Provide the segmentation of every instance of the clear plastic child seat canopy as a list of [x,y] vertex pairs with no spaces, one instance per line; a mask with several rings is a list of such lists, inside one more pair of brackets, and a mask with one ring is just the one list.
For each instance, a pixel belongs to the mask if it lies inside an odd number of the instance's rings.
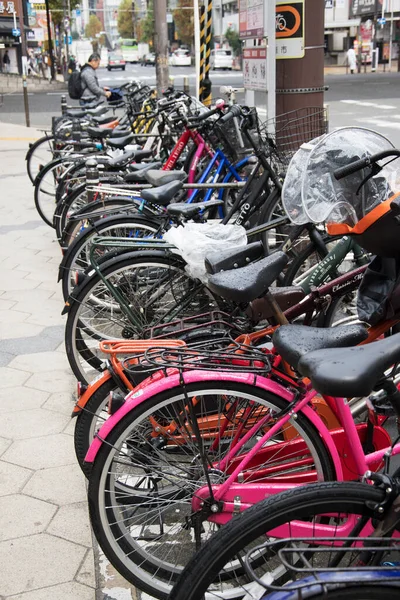
[[[385,201],[395,192],[400,190],[400,159],[386,165],[379,174],[370,179],[360,188],[363,181],[370,172],[369,168],[361,170],[338,181],[334,176],[334,171],[355,161],[394,147],[388,139],[375,131],[356,127],[344,127],[319,137],[301,146],[290,162],[282,190],[282,200],[285,211],[293,223],[300,224],[311,222],[345,223],[352,227],[381,202]],[[385,159],[381,165],[390,159]]]

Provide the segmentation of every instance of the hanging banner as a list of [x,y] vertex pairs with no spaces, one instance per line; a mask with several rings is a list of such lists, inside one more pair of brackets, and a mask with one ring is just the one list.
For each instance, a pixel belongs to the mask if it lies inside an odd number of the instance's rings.
[[276,59],[288,59],[303,58],[305,53],[304,48],[304,0],[300,0],[295,2],[290,2],[278,1],[276,4]]

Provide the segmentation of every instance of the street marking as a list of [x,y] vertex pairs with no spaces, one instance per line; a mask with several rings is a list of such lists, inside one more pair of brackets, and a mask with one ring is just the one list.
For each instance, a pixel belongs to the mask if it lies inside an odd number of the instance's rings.
[[66,90],[62,92],[47,92],[46,95],[65,95],[67,94],[67,90]]
[[390,105],[379,104],[372,102],[361,101],[355,100],[342,100],[339,102],[350,104],[354,104],[359,106],[363,106],[377,108],[387,110],[392,110],[397,108],[396,106]]
[[388,128],[396,129],[400,129],[400,123],[397,123],[392,121],[388,121],[384,119],[376,118],[365,118],[363,119],[356,119],[356,121],[362,123],[366,123],[369,125],[373,125],[377,127]]

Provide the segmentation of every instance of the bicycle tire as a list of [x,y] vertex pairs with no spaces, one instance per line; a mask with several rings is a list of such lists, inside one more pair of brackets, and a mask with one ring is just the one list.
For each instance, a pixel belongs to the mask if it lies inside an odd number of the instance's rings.
[[[281,199],[281,190],[274,188],[266,199],[264,204],[260,212],[260,216],[258,222],[260,224],[268,223],[274,219],[285,215]],[[291,225],[285,225],[274,230],[265,231],[261,233],[261,238],[266,256],[275,251],[285,240],[287,235],[284,231]],[[272,244],[272,238],[275,237],[275,242]],[[279,234],[279,241],[276,239]]]
[[[33,143],[30,147],[25,157],[26,161],[27,172],[29,179],[33,184],[40,169],[35,170],[33,164],[32,164],[35,154],[38,150],[44,152],[44,148],[40,148],[47,145],[53,141],[54,143],[54,135],[47,135],[40,138]],[[54,158],[54,145],[50,146],[49,155],[49,159],[42,165],[44,166]]]
[[[212,310],[212,304],[217,309],[218,303],[212,293],[203,285],[192,279],[185,271],[185,262],[175,255],[167,255],[164,251],[148,251],[142,252],[130,252],[114,258],[102,265],[101,271],[107,279],[119,277],[129,280],[129,269],[137,268],[140,277],[141,269],[154,269],[154,276],[160,277],[157,269],[165,270],[163,274],[165,285],[160,287],[161,282],[154,293],[158,303],[157,308],[153,309],[152,305],[141,306],[138,313],[143,322],[143,329],[135,335],[143,336],[145,330],[151,326],[151,314],[154,309],[160,323],[163,323],[162,312],[168,310],[167,298],[175,302],[177,291],[173,287],[174,278],[169,275],[172,271],[189,286],[190,294],[186,291],[179,301],[193,301],[184,315],[173,317],[191,316]],[[95,290],[101,280],[97,273],[92,273],[83,283],[73,295],[72,304],[69,309],[65,332],[65,342],[67,357],[76,378],[84,383],[89,383],[88,374],[79,363],[80,356],[88,366],[97,370],[101,370],[101,360],[87,346],[88,340],[83,337],[84,333],[92,339],[98,347],[98,341],[105,339],[130,339],[130,331],[132,327],[124,316],[118,322],[116,316],[108,330],[108,335],[95,331],[88,326],[88,318],[84,319],[82,315],[84,307],[90,306],[90,301],[96,307],[96,299]],[[131,296],[128,303],[136,302],[140,303],[143,297],[135,293],[135,297]],[[117,328],[124,333],[124,337],[116,333]],[[127,272],[126,277],[118,274],[123,273],[126,268]],[[150,278],[150,286],[154,285],[154,279]],[[103,322],[109,322],[106,315]],[[162,299],[162,290],[166,291]],[[116,302],[110,307],[117,307]],[[95,317],[99,318],[98,314],[94,313]]]
[[[145,429],[153,419],[179,414],[190,398],[196,398],[197,408],[204,405],[208,415],[211,409],[210,402],[215,398],[217,412],[222,411],[217,399],[228,396],[231,403],[235,402],[234,398],[245,398],[257,407],[266,406],[273,410],[281,410],[287,403],[277,396],[251,385],[217,380],[188,384],[184,395],[181,385],[158,393],[140,403],[113,428],[100,449],[92,468],[88,492],[89,510],[93,529],[100,545],[111,563],[127,580],[152,596],[165,600],[171,588],[171,580],[175,579],[186,560],[195,549],[195,544],[186,535],[180,536],[180,522],[185,523],[185,515],[191,512],[191,490],[204,480],[201,464],[197,458],[199,473],[186,475],[185,464],[192,464],[191,460],[199,451],[192,438],[183,453],[183,467],[171,449],[161,456],[162,447],[159,443],[154,459],[143,444],[144,436],[152,435]],[[139,535],[134,520],[135,515],[145,532],[153,519],[152,512],[147,505],[153,501],[149,490],[135,500],[132,495],[137,488],[125,478],[123,467],[119,469],[119,479],[116,475],[117,465],[121,465],[120,451],[126,453],[127,444],[131,444],[132,452],[143,447],[148,458],[146,464],[137,468],[138,478],[143,468],[148,478],[159,482],[154,490],[156,495],[158,511],[164,516],[165,529],[163,534],[154,531],[154,541],[150,540],[150,547],[146,550],[143,543],[139,548],[134,536],[145,537],[145,533]],[[318,472],[326,479],[333,478],[332,462],[317,430],[303,414],[299,414],[295,426],[318,465]],[[118,518],[119,508],[125,515],[124,497],[128,498],[128,488],[119,501],[114,498],[125,481],[132,493],[128,502],[142,508],[143,514],[129,515],[129,536],[123,536],[122,523]],[[182,545],[176,548],[176,555],[168,551],[174,547],[173,531],[177,531],[177,541]],[[219,445],[207,460],[224,456]],[[131,468],[125,453],[127,474],[134,473],[135,457]],[[163,558],[162,549],[163,540],[167,541],[167,554]],[[238,404],[236,414],[242,414],[243,405]],[[281,460],[276,455],[272,455],[273,465]],[[207,424],[203,422],[202,430],[210,433]],[[171,472],[168,460],[172,455],[173,471]],[[212,524],[205,520],[203,524],[212,529]],[[173,483],[167,473],[175,473]],[[229,443],[223,450],[228,453]],[[234,422],[236,413],[230,416]],[[205,529],[204,536],[209,534]]]
[[[319,260],[323,259],[319,251],[312,242],[309,242],[293,260],[289,265],[284,277],[283,284],[284,286],[301,285],[297,280],[301,271],[308,260],[315,254],[315,258]],[[323,242],[327,245],[331,242],[335,242],[340,240],[342,236],[335,236],[323,235]],[[314,260],[314,265],[318,264]]]
[[110,392],[119,388],[111,377],[101,385],[91,397],[81,412],[77,415],[74,430],[74,445],[76,457],[79,465],[85,476],[88,478],[91,472],[91,466],[84,461],[85,457],[90,445],[94,438],[94,434],[96,423],[94,418],[105,405]]
[[[358,482],[333,482],[311,484],[268,498],[253,506],[227,524],[191,559],[171,593],[168,600],[198,600],[204,596],[213,584],[226,564],[235,557],[243,555],[245,549],[261,537],[267,536],[268,532],[293,520],[308,519],[312,516],[328,514],[337,512],[339,506],[341,512],[371,518],[375,516],[373,506],[382,501],[385,496],[384,491]],[[244,590],[228,596],[232,600],[239,600],[247,592]],[[205,598],[212,598],[211,591]],[[224,598],[223,594],[215,597]]]
[[86,251],[90,244],[90,239],[96,236],[103,235],[112,236],[117,229],[125,229],[129,226],[136,228],[135,237],[138,237],[137,230],[141,230],[152,231],[156,234],[159,228],[158,224],[140,215],[133,214],[123,215],[119,214],[96,221],[95,224],[81,231],[66,251],[62,262],[60,266],[60,274],[62,277],[62,291],[65,302],[74,289],[74,285],[72,284],[70,272],[77,266],[77,271],[82,273],[90,266],[88,262],[84,263],[80,257],[81,254]]
[[377,583],[375,584],[364,584],[360,581],[359,585],[352,582],[346,584],[346,589],[343,585],[337,584],[339,589],[331,590],[327,589],[326,593],[308,595],[309,600],[382,600],[383,597],[386,600],[398,600],[400,593],[400,587],[398,586],[394,587],[392,583],[382,584]]
[[[57,158],[48,163],[39,173],[34,182],[34,198],[35,206],[40,216],[45,223],[54,229],[53,217],[56,206],[55,198],[56,194],[50,191],[41,188],[45,179],[52,171],[56,171],[63,163],[67,164],[66,159],[61,158]],[[46,196],[47,201],[46,206],[49,202],[51,209],[51,216],[49,216],[42,205]],[[57,178],[53,175],[55,179]]]

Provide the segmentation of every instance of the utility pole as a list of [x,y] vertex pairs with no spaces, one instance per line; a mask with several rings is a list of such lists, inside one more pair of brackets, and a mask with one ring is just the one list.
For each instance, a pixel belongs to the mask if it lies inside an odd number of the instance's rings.
[[51,31],[51,26],[49,6],[49,0],[45,0],[46,10],[47,29],[48,35],[48,48],[50,64],[51,80],[54,81],[55,79],[54,54],[53,56],[53,45]]
[[155,0],[154,5],[155,39],[156,69],[157,87],[158,96],[161,96],[163,90],[167,89],[169,82],[168,46],[168,33],[166,0]]
[[324,97],[324,3],[319,0],[307,0],[304,4],[305,33],[303,58],[281,59],[276,61],[276,111],[277,115],[293,110],[309,107],[323,107]]
[[21,33],[20,37],[21,49],[22,69],[23,91],[24,104],[26,124],[27,127],[30,127],[30,120],[28,99],[27,84],[26,73],[27,75],[27,54],[26,35],[25,30],[23,9],[22,0],[16,0],[17,11],[19,18],[20,31]]

